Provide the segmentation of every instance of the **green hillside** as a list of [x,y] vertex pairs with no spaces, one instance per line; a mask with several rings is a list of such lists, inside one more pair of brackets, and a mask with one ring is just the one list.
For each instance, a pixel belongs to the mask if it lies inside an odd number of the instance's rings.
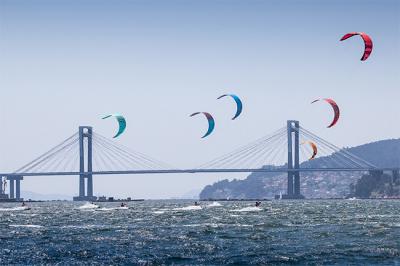
[[[207,186],[200,192],[200,199],[221,199],[232,198],[237,199],[272,198],[281,192],[285,194],[287,183],[286,174],[272,173],[253,173],[243,180],[223,180]],[[301,188],[302,194],[308,198],[322,198],[343,197],[350,194],[350,184],[356,185],[358,180],[362,177],[362,173],[342,172],[338,173],[330,172],[323,172],[319,173],[301,173]],[[378,167],[400,167],[400,139],[388,139],[345,149],[349,152],[369,162]],[[322,166],[322,160],[318,158],[310,162],[306,162],[317,168]],[[363,193],[366,188],[362,187],[361,184],[366,182],[362,181],[357,188],[359,193]],[[369,180],[369,190],[373,189],[373,182]],[[385,184],[379,186],[387,186],[386,182]],[[369,194],[374,193],[374,191],[370,191]],[[272,166],[263,166],[267,168]],[[355,185],[352,189],[356,189]]]

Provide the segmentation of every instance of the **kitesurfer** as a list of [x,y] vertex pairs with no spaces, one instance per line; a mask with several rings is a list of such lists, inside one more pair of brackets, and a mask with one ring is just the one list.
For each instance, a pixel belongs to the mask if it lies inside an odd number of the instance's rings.
[[256,201],[255,206],[258,207],[261,205],[261,201]]
[[196,200],[194,204],[195,206],[199,206],[199,204]]

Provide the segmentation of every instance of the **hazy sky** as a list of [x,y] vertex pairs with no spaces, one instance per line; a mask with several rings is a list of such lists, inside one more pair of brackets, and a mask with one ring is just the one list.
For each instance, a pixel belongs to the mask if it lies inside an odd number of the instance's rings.
[[[100,119],[103,114],[118,112],[124,114],[128,122],[127,130],[117,141],[136,150],[178,167],[194,167],[284,126],[287,119],[299,119],[303,126],[339,146],[353,146],[380,139],[400,137],[400,129],[398,104],[400,97],[400,1],[371,1],[243,1],[149,1],[72,1],[0,0],[0,172],[12,171],[39,155],[75,132],[79,125],[93,125],[95,132],[112,137],[116,130],[114,122]],[[245,175],[198,174],[194,175],[168,175],[95,177],[95,194],[152,198],[163,198],[177,196],[224,178],[245,177]],[[23,189],[37,192],[77,195],[78,177],[28,177],[22,182]],[[358,36],[340,43],[341,35],[352,31],[365,31],[374,39],[374,49],[368,61],[360,62],[364,44]],[[328,105],[310,105],[311,100],[321,97],[333,97],[341,107],[342,116],[336,128],[327,129],[332,113]],[[235,93],[242,98],[244,105],[243,115],[235,121],[230,120],[234,110],[228,101],[215,101],[216,97],[224,93]],[[217,122],[215,133],[206,139],[200,138],[207,128],[204,120],[187,117],[194,111],[209,111],[215,115]]]

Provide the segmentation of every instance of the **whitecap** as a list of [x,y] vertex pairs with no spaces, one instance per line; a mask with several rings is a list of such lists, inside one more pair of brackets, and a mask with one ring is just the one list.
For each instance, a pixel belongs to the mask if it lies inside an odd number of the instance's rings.
[[201,210],[202,208],[201,206],[197,206],[193,205],[194,206],[190,206],[178,208],[174,208],[173,210],[178,211],[184,211],[197,210]]
[[359,200],[357,198],[353,197],[346,199],[350,201]]
[[33,224],[21,225],[12,224],[8,226],[13,227],[17,227],[32,228],[43,228],[43,226],[39,225],[31,225]]
[[127,210],[130,208],[126,206],[127,207],[119,207],[107,208],[105,207],[101,208],[97,208],[97,211],[110,211],[123,210]]
[[221,207],[222,205],[218,202],[213,202],[210,204],[206,206],[208,207]]
[[253,225],[247,224],[238,224],[235,226],[242,227],[253,227]]
[[189,224],[183,225],[181,226],[188,227],[198,227],[209,226],[215,228],[220,227],[218,226],[223,226],[223,224],[211,223],[203,223],[201,224]]
[[29,210],[32,208],[25,206],[19,206],[21,207],[7,208],[0,208],[0,211],[24,211]]
[[263,209],[259,207],[247,207],[240,209],[236,210],[232,210],[232,211],[239,212],[251,212],[262,211]]
[[96,209],[101,207],[95,204],[89,203],[85,203],[85,204],[79,207],[79,209]]
[[86,229],[99,228],[103,228],[106,226],[102,225],[89,224],[85,225],[66,225],[61,227],[61,228],[66,229]]
[[118,208],[106,208],[102,207],[104,208],[97,208],[97,211],[113,211],[117,209]]

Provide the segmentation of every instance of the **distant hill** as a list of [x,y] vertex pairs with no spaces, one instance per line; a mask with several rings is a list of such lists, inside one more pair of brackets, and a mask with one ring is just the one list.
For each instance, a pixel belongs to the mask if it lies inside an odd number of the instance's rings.
[[[256,198],[272,198],[281,192],[285,193],[287,185],[287,174],[275,173],[253,173],[243,180],[223,180],[207,186],[200,192],[200,199],[220,199],[233,198],[237,199]],[[301,188],[302,194],[308,198],[321,198],[344,197],[350,193],[350,185],[356,183],[361,177],[361,173],[345,172],[340,173],[326,172],[316,173],[301,173]],[[344,148],[349,152],[369,162],[378,167],[400,167],[400,139],[389,139],[370,143],[350,148]],[[307,164],[312,164],[313,167],[322,167],[322,159],[318,158],[312,161],[304,163]],[[272,166],[263,166],[266,167],[274,167]]]
[[373,164],[378,167],[400,167],[400,139],[389,139],[387,140],[383,140],[362,145],[347,149],[348,151],[357,156]]
[[392,175],[384,173],[375,172],[371,172],[364,175],[354,184],[350,185],[350,192],[349,197],[366,198],[400,198],[400,175]]

